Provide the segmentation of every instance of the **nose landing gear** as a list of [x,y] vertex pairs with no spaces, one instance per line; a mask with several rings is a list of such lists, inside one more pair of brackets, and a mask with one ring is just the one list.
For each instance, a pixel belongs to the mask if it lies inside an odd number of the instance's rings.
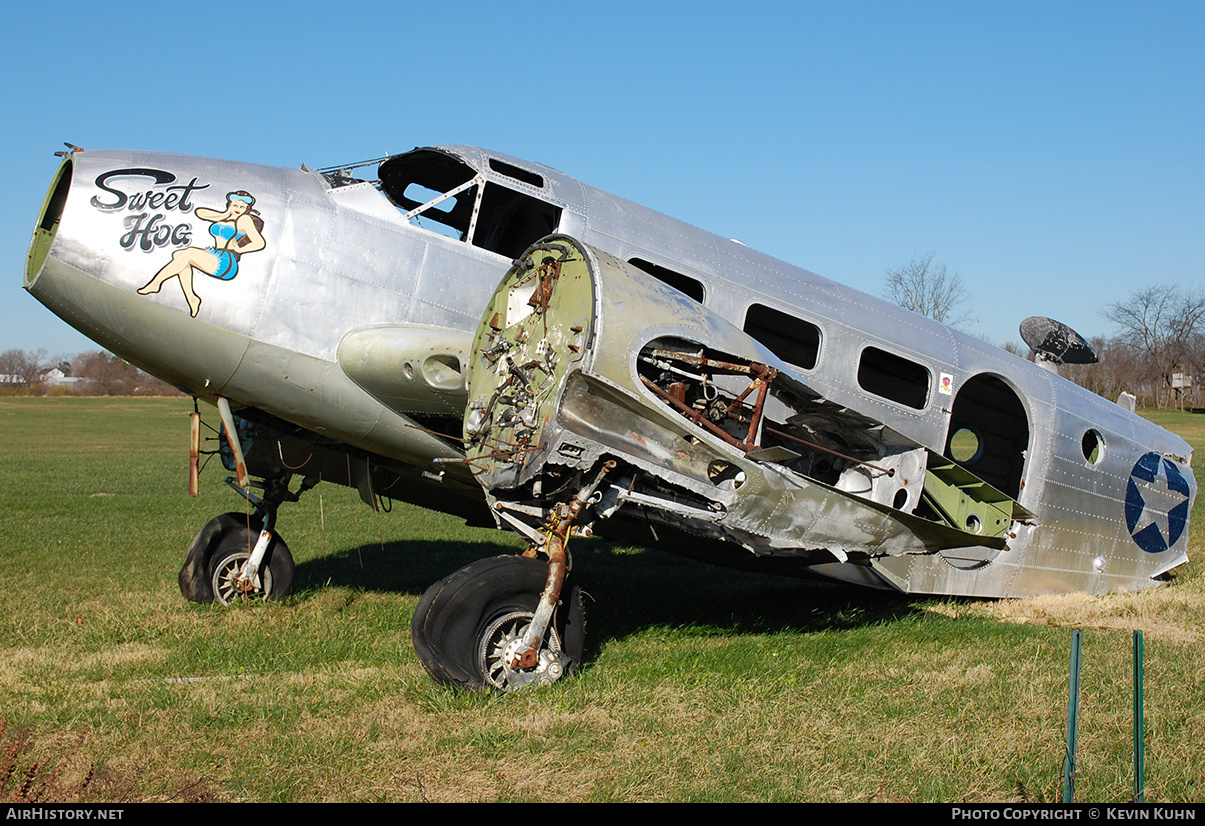
[[235,485],[230,485],[256,507],[252,513],[226,513],[214,518],[201,529],[192,542],[178,579],[182,595],[190,601],[204,603],[216,600],[222,604],[253,599],[283,599],[292,593],[295,564],[288,546],[275,531],[276,513],[283,501],[296,501],[302,493],[317,482],[307,478],[297,493],[288,491],[289,477],[263,481],[263,498]]

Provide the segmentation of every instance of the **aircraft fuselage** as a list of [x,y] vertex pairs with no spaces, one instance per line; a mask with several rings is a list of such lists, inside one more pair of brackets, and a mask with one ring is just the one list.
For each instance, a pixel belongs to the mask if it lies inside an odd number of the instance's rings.
[[[604,308],[622,315],[635,349],[658,337],[700,343],[747,340],[746,356],[771,360],[824,402],[831,438],[843,441],[872,421],[937,454],[952,455],[957,434],[970,431],[974,447],[957,461],[1030,514],[1009,526],[1005,547],[976,559],[916,551],[861,554],[850,562],[799,560],[827,577],[915,592],[1005,596],[1142,587],[1186,560],[1187,515],[1196,491],[1185,441],[1031,363],[932,321],[574,180],[550,168],[468,147],[443,147],[394,156],[380,163],[377,181],[360,181],[344,170],[312,172],[155,153],[87,150],[68,157],[47,194],[26,267],[25,286],[39,301],[103,346],[192,395],[284,422],[394,467],[406,483],[388,495],[430,504],[446,489],[459,501],[481,496],[463,464],[445,463],[442,483],[422,478],[434,460],[459,460],[461,448],[437,434],[457,434],[467,401],[465,378],[483,309],[507,268],[536,240],[555,232],[581,240],[622,262],[642,301]],[[735,545],[738,554],[780,562],[794,553],[750,540]],[[665,321],[671,305],[692,308],[676,325]]]

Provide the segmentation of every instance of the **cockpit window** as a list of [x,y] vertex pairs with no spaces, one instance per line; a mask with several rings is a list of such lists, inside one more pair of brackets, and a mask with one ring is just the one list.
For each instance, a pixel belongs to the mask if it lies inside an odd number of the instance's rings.
[[436,232],[456,240],[463,240],[468,227],[462,226],[456,219],[456,209],[458,202],[462,197],[471,204],[474,187],[470,188],[464,192],[444,198],[443,193],[430,189],[416,182],[408,185],[403,193],[407,201],[416,201],[421,205],[430,205],[420,209],[409,218],[410,223]]
[[459,240],[465,240],[470,229],[476,195],[475,170],[449,154],[435,150],[419,150],[388,159],[379,168],[381,189],[392,202],[410,216],[411,223]]
[[495,158],[489,158],[490,169],[498,173],[538,188],[542,188],[544,184],[542,176],[528,170],[523,169]]
[[[387,159],[379,168],[381,190],[404,212],[411,223],[461,241],[470,240],[476,246],[510,258],[517,258],[533,242],[555,230],[561,218],[561,208],[507,187],[483,180],[474,169],[457,158],[440,150],[424,149]],[[517,177],[518,168],[505,163],[502,173],[528,183],[526,179]]]
[[478,221],[473,237],[474,245],[513,259],[520,257],[529,245],[556,230],[561,214],[561,208],[508,188],[491,183],[486,183]]

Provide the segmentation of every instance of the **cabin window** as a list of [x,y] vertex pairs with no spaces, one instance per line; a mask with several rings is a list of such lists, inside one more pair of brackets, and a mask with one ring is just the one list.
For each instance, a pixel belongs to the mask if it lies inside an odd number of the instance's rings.
[[743,330],[784,361],[804,369],[812,369],[817,365],[821,339],[820,328],[809,322],[763,305],[753,304],[747,309]]
[[480,211],[473,239],[474,245],[509,258],[517,258],[534,242],[554,231],[560,221],[561,209],[551,204],[493,183],[486,183]]
[[948,456],[958,463],[965,466],[974,464],[983,454],[983,443],[978,433],[968,427],[961,427],[950,435]]
[[863,390],[914,409],[922,409],[926,406],[931,382],[931,375],[928,369],[921,365],[899,356],[874,347],[867,347],[862,353],[859,363],[857,377],[858,383]]
[[629,263],[667,285],[685,294],[700,304],[704,303],[705,293],[704,285],[696,279],[660,265],[638,258],[631,258]]

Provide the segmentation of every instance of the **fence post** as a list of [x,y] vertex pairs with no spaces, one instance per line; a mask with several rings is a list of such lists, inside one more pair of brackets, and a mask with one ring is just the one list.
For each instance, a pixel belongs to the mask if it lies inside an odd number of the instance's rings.
[[1076,738],[1078,725],[1079,703],[1079,686],[1081,651],[1081,630],[1073,629],[1070,665],[1070,675],[1067,737],[1063,776],[1063,803],[1072,803],[1074,796],[1074,784],[1076,765]]
[[1136,629],[1133,633],[1134,704],[1134,775],[1135,779],[1134,802],[1144,803],[1144,726],[1143,713],[1144,697],[1143,674],[1143,632]]

